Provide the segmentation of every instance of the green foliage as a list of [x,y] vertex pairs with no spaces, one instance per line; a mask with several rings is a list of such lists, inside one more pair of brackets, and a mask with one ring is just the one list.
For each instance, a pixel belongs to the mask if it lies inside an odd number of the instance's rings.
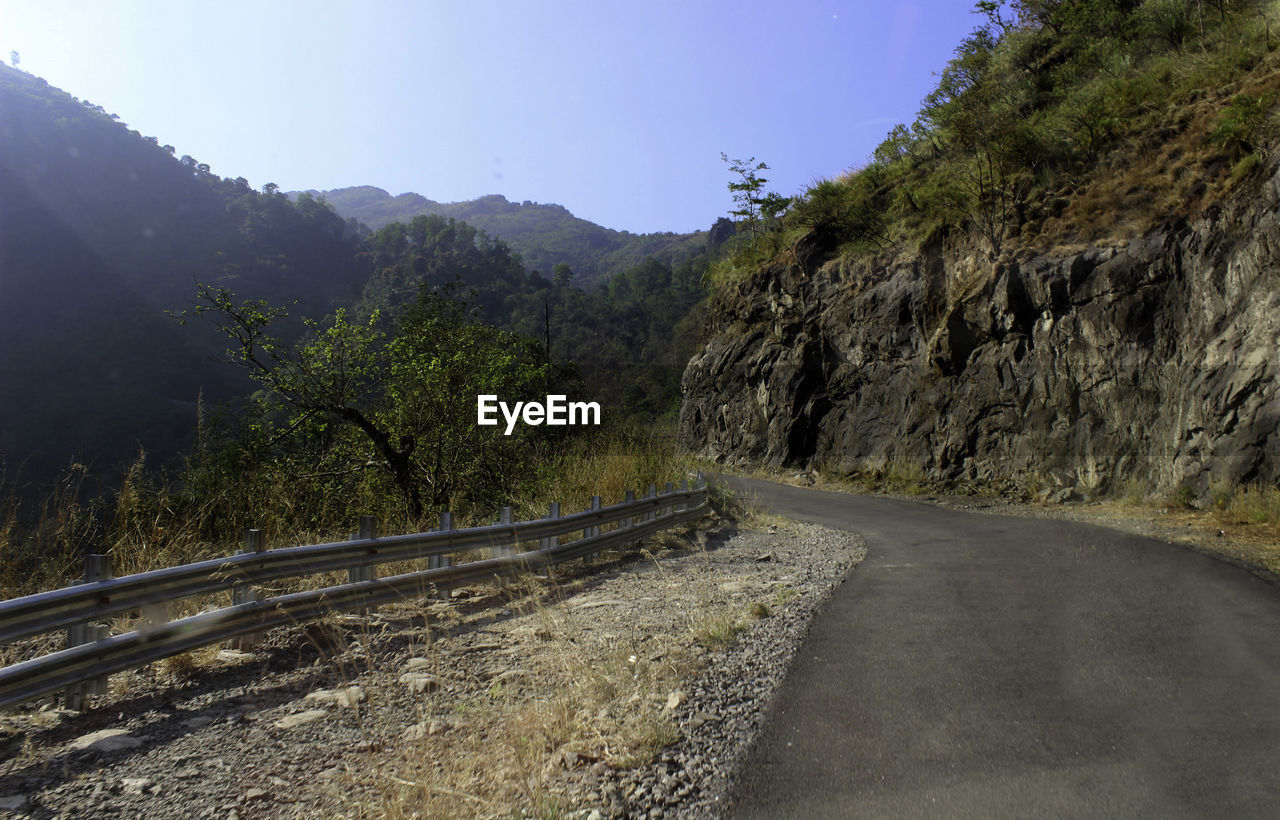
[[[418,529],[427,514],[448,507],[463,519],[536,494],[566,450],[621,447],[615,440],[520,425],[512,434],[475,424],[475,395],[492,392],[508,403],[560,392],[603,403],[606,423],[671,421],[680,399],[680,375],[697,342],[706,265],[701,237],[611,235],[589,258],[620,270],[603,288],[577,288],[587,277],[567,255],[544,267],[550,277],[528,270],[511,247],[474,227],[443,216],[425,216],[367,236],[320,199],[304,194],[291,201],[273,183],[253,191],[245,179],[220,179],[206,164],[130,131],[100,108],[82,103],[23,73],[0,69],[0,145],[12,162],[0,164],[0,261],[7,291],[0,305],[0,370],[15,388],[0,392],[0,465],[25,474],[0,516],[0,571],[8,583],[37,584],[37,564],[60,580],[86,548],[120,551],[122,569],[225,553],[245,528],[258,527],[299,543],[343,534],[352,526],[353,510],[375,514],[389,529]],[[41,515],[37,484],[80,454],[100,486],[78,480]],[[181,329],[163,316],[190,304],[192,280],[204,283],[187,315],[214,319]],[[626,469],[646,476],[634,486],[672,478],[647,457]],[[494,218],[513,216],[505,201],[480,203]],[[229,343],[232,368],[207,363]],[[139,440],[154,454],[144,470],[136,458]],[[38,464],[29,453],[43,445],[52,453]],[[548,214],[527,203],[515,211]]]
[[[1230,182],[1215,156],[1236,162],[1231,178],[1241,178],[1249,171],[1240,161],[1271,137],[1269,114],[1280,87],[1273,51],[1274,5],[1248,0],[1195,3],[1185,0],[1014,0],[975,4],[983,23],[961,42],[911,125],[895,125],[862,169],[814,184],[792,204],[784,224],[808,235],[829,252],[864,254],[897,242],[920,243],[966,231],[994,260],[1014,242],[1038,241],[1051,231],[1079,230],[1087,240],[1107,231],[1139,229],[1197,202],[1178,182],[1186,173],[1220,175],[1207,186],[1215,197]],[[756,242],[715,264],[715,281],[724,281],[769,260],[769,244]],[[735,189],[742,200],[757,190],[754,160],[737,163]],[[1205,129],[1205,100],[1222,100],[1231,88],[1237,89],[1218,122]],[[1098,219],[1098,214],[1123,205],[1125,219]],[[1090,200],[1069,218],[1062,213],[1075,199]],[[1145,192],[1141,202],[1132,202],[1127,192]],[[750,218],[750,202],[736,210]]]
[[260,300],[240,301],[226,288],[201,285],[196,315],[212,315],[231,344],[228,355],[269,392],[269,401],[259,407],[259,426],[253,432],[279,455],[295,436],[306,435],[304,451],[289,453],[311,469],[348,476],[371,469],[382,474],[400,492],[409,520],[420,519],[426,506],[446,510],[460,494],[474,500],[501,492],[503,479],[520,459],[526,428],[508,437],[494,427],[479,427],[475,420],[475,396],[494,393],[507,402],[531,400],[549,391],[552,373],[535,344],[474,321],[450,291],[422,284],[417,300],[407,306],[388,333],[377,310],[364,321],[350,321],[341,309],[326,323],[305,321],[310,336],[298,344],[287,344],[270,334],[271,325],[286,314]]
[[370,236],[361,254],[373,270],[358,310],[366,314],[376,310],[391,316],[422,286],[437,287],[463,282],[484,322],[542,342],[543,354],[560,371],[578,373],[589,398],[601,401],[612,415],[649,419],[673,412],[680,400],[680,374],[696,343],[706,257],[698,256],[673,264],[653,256],[617,274],[598,288],[586,290],[573,285],[573,272],[565,265],[549,279],[526,271],[509,246],[466,224],[438,216],[419,216],[408,225],[392,224]]
[[1186,0],[1145,0],[1140,7],[1137,23],[1139,29],[1151,37],[1166,44],[1176,52],[1181,52],[1186,41],[1196,30],[1195,15],[1191,6]]
[[1220,116],[1218,127],[1208,136],[1209,140],[1226,148],[1237,158],[1254,153],[1259,147],[1256,143],[1265,130],[1269,120],[1269,113],[1275,101],[1275,93],[1263,97],[1240,94],[1235,96]]
[[766,192],[763,187],[769,180],[759,176],[759,172],[770,168],[765,162],[756,162],[754,157],[746,159],[730,159],[723,152],[720,157],[729,167],[732,177],[728,185],[735,208],[729,213],[738,220],[740,231],[744,231],[750,241],[756,241],[766,234],[776,232],[779,227],[779,218],[790,205],[790,199],[773,192]]
[[817,237],[821,244],[834,244],[845,242],[879,244],[885,232],[883,210],[877,206],[874,190],[862,182],[870,176],[860,175],[852,185],[825,179],[812,187],[796,203],[788,217],[788,223],[803,227]]

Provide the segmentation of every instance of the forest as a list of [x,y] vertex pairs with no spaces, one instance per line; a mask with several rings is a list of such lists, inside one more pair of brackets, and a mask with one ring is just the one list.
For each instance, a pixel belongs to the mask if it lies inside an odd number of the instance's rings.
[[[452,217],[422,215],[371,230],[307,193],[289,198],[272,183],[256,190],[133,130],[96,104],[79,100],[26,73],[0,66],[0,148],[10,161],[0,167],[2,298],[0,302],[0,454],[0,583],[7,594],[60,581],[89,549],[134,555],[121,571],[224,552],[248,526],[262,526],[284,541],[343,533],[356,509],[380,516],[388,529],[423,528],[446,508],[463,521],[479,519],[503,504],[530,505],[573,463],[578,481],[618,482],[618,491],[674,476],[670,430],[679,401],[679,376],[699,333],[706,247],[679,260],[647,258],[592,288],[564,261],[544,273],[529,269],[506,243]],[[523,428],[510,437],[475,424],[475,395],[488,392],[519,401],[552,391],[602,403],[603,429]]]

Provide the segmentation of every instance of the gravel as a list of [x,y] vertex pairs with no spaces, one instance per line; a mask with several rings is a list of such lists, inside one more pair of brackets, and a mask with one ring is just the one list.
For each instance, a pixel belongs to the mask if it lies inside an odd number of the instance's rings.
[[[611,663],[634,664],[635,681],[662,680],[664,690],[632,694],[679,728],[679,739],[635,769],[585,737],[537,762],[559,812],[574,817],[714,817],[815,610],[865,552],[855,535],[780,520],[755,530],[667,536],[628,553],[563,573],[532,606],[509,586],[456,590],[453,597],[273,632],[254,652],[208,651],[186,677],[175,680],[153,668],[113,679],[113,692],[79,714],[50,707],[0,715],[0,816],[37,817],[121,816],[226,818],[379,815],[391,807],[409,817],[416,792],[390,794],[388,783],[415,783],[438,774],[463,747],[494,748],[494,766],[505,765],[500,706],[534,703],[565,683],[555,676],[567,649],[588,668],[606,671]],[[517,816],[542,810],[501,771],[496,772],[445,813],[458,816]],[[727,648],[706,647],[690,624],[710,609],[734,615],[741,630]],[[700,670],[667,689],[667,679],[643,674],[675,659],[696,658]]]
[[866,554],[860,540],[849,534],[810,525],[791,524],[779,533],[749,533],[744,538],[769,536],[760,546],[797,563],[790,585],[797,594],[792,605],[760,621],[717,659],[716,663],[689,684],[689,697],[677,713],[684,738],[661,753],[657,761],[642,769],[610,776],[602,792],[612,798],[605,816],[707,818],[718,817],[738,769],[765,719],[772,696],[783,681],[792,658],[807,633],[812,618],[833,589]]

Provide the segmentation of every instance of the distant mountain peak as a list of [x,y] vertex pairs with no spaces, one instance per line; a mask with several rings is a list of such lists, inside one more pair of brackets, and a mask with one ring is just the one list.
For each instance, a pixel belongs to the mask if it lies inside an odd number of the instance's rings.
[[394,222],[408,222],[418,215],[438,215],[465,222],[505,242],[520,255],[526,268],[548,272],[561,263],[569,265],[581,282],[608,277],[651,256],[677,261],[706,248],[706,233],[674,234],[636,234],[606,228],[573,215],[565,206],[553,203],[513,202],[497,192],[463,202],[441,203],[411,191],[394,196],[375,186],[356,186],[325,191],[313,190],[306,192],[325,199],[344,219],[353,218],[376,230]]

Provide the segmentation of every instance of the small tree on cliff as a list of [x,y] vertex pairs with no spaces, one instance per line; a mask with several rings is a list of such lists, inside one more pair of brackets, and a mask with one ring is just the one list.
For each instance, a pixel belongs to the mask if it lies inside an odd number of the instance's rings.
[[745,228],[752,240],[757,239],[768,230],[776,228],[778,219],[790,203],[790,199],[773,192],[764,192],[764,186],[769,180],[758,175],[760,171],[769,170],[769,166],[763,162],[756,163],[755,157],[730,160],[723,151],[720,158],[729,165],[730,172],[736,176],[727,184],[736,208],[730,212]]

